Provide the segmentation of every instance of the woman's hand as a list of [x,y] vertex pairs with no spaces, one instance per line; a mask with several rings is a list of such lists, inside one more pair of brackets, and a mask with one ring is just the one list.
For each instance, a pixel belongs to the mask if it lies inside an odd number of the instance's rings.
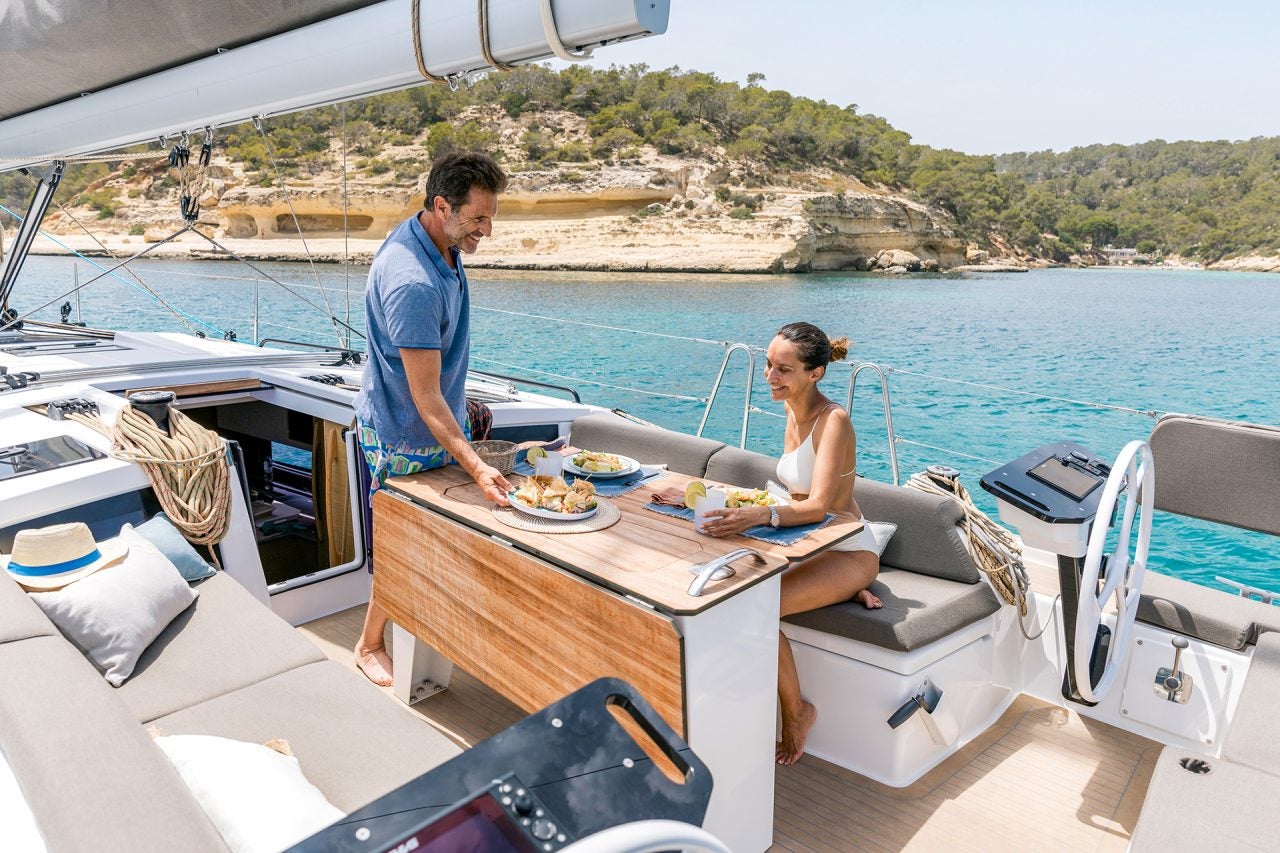
[[728,508],[711,510],[705,515],[701,532],[714,537],[722,537],[741,533],[749,528],[769,523],[770,514],[767,507],[750,506],[746,507]]

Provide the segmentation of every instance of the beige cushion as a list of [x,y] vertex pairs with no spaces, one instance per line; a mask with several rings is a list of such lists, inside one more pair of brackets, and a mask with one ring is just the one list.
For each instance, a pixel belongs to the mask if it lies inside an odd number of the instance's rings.
[[1155,504],[1158,509],[1253,530],[1280,535],[1280,513],[1275,512],[1280,495],[1280,427],[1184,415],[1168,415],[1161,418],[1151,433],[1149,442],[1156,464]]
[[[898,529],[881,556],[882,564],[933,576],[968,583],[978,583],[980,575],[966,547],[957,524],[964,517],[956,502],[946,498],[859,477],[854,490],[855,498],[866,519],[896,524]],[[731,447],[723,447],[715,452],[707,463],[706,476],[709,480],[756,488],[763,487],[767,479],[775,479],[776,459],[762,454]]]
[[201,595],[198,601],[171,623],[142,656],[132,677],[120,688],[119,695],[143,723],[325,657],[317,647],[254,598],[232,578],[221,572],[194,585]]
[[1242,764],[1280,775],[1280,741],[1276,736],[1276,720],[1280,707],[1280,633],[1268,632],[1258,639],[1235,714],[1233,715],[1223,749],[1224,757]]
[[0,643],[38,636],[51,636],[57,633],[56,629],[25,591],[6,573],[0,573]]
[[1254,642],[1262,632],[1280,631],[1280,607],[1233,595],[1148,570],[1144,575],[1143,588],[1136,617],[1138,621],[1197,638],[1209,643],[1231,649],[1241,649]]
[[204,734],[262,743],[278,738],[286,739],[308,778],[337,807],[349,813],[461,753],[460,747],[359,675],[332,660],[306,665],[154,721],[161,735]]
[[32,599],[67,638],[86,654],[112,686],[119,687],[133,672],[142,653],[178,615],[196,599],[197,595],[168,558],[146,539],[127,526],[120,533],[119,540],[130,549],[124,560],[79,579],[56,591],[29,593]]
[[108,853],[169,853],[176,850],[221,851],[226,846],[167,760],[94,667],[60,635],[0,644],[0,715],[0,743],[51,850]]
[[786,622],[882,647],[893,651],[908,652],[925,646],[998,611],[1002,605],[987,584],[965,584],[897,569],[882,567],[879,577],[870,587],[871,592],[882,600],[883,608],[870,610],[859,603],[851,601],[785,617]]
[[623,454],[643,463],[666,463],[670,470],[699,477],[704,475],[710,456],[725,445],[721,443],[657,427],[639,424],[609,412],[603,412],[581,417],[574,421],[571,428],[570,443],[581,449]]

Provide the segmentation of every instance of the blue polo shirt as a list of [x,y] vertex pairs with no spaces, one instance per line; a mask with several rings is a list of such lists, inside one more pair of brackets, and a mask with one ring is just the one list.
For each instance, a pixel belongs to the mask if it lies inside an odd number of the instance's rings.
[[370,269],[365,295],[368,358],[362,388],[355,401],[358,418],[375,429],[381,443],[401,448],[427,448],[440,443],[427,429],[412,400],[400,348],[436,349],[441,353],[441,393],[460,426],[466,421],[465,381],[469,357],[469,297],[467,280],[457,248],[450,248],[456,268],[451,270],[415,215],[396,228],[381,246]]

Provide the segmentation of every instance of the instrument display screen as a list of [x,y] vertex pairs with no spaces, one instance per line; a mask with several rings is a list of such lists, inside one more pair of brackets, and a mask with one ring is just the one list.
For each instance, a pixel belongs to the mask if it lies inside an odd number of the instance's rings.
[[539,849],[487,791],[433,820],[412,834],[404,837],[385,849],[386,853],[403,850],[452,851],[475,851],[479,853],[541,853]]
[[1103,479],[1085,472],[1070,464],[1063,464],[1058,457],[1051,457],[1029,471],[1029,475],[1076,500],[1082,500],[1103,483]]

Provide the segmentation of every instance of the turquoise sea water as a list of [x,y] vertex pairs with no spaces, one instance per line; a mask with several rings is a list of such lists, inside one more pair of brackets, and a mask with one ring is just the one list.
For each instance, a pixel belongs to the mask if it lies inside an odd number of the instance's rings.
[[[779,325],[803,318],[856,341],[851,358],[891,366],[890,385],[902,478],[933,462],[955,466],[980,507],[995,512],[977,479],[989,469],[1053,440],[1073,439],[1109,459],[1130,439],[1147,437],[1154,423],[1149,416],[1068,402],[1074,400],[1146,411],[1189,413],[1280,424],[1280,353],[1274,345],[1280,314],[1280,276],[1192,271],[1103,269],[1035,271],[1009,275],[889,278],[852,274],[789,276],[683,276],[475,271],[472,275],[473,367],[575,386],[589,402],[620,408],[675,430],[696,431],[704,406],[695,399],[709,395],[725,348],[687,338],[766,344]],[[1153,567],[1212,587],[1220,575],[1274,589],[1280,586],[1280,547],[1274,537],[1158,514],[1152,545]],[[254,339],[253,272],[233,262],[138,261],[136,273],[176,307],[219,330],[234,329],[241,340]],[[134,286],[109,278],[84,289],[80,310],[91,325],[122,329],[183,329],[182,324]],[[350,319],[361,330],[364,269],[300,264],[260,264],[318,307],[324,304],[317,275],[336,314]],[[335,343],[326,315],[262,280],[256,336]],[[878,382],[864,371],[852,406],[862,475],[892,481]],[[12,303],[23,313],[71,288],[73,260],[30,258]],[[737,444],[744,400],[745,360],[736,354],[705,434]],[[775,455],[781,448],[782,418],[752,413],[747,447]],[[828,395],[843,403],[850,369],[836,365],[825,382]],[[767,412],[782,412],[768,397],[760,358],[752,403]],[[524,314],[640,330],[668,338],[578,326]],[[85,261],[78,261],[81,282],[94,273]],[[37,316],[54,320],[60,299]]]

